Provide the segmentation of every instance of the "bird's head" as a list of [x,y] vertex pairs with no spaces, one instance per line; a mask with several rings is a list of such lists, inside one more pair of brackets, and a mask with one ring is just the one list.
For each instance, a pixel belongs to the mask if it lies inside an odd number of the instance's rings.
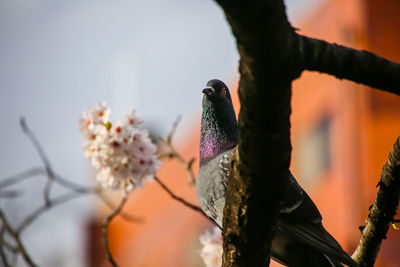
[[228,88],[225,84],[225,83],[217,79],[213,79],[213,80],[208,81],[206,86],[202,91],[204,95],[202,105],[203,103],[203,107],[210,105],[213,105],[218,107],[222,107],[226,106],[227,107],[232,106],[232,102],[230,93]]
[[204,162],[206,158],[210,158],[220,153],[231,149],[236,146],[238,139],[237,121],[229,90],[227,86],[220,80],[215,79],[209,81],[203,90],[202,111],[201,129],[200,148],[200,163]]

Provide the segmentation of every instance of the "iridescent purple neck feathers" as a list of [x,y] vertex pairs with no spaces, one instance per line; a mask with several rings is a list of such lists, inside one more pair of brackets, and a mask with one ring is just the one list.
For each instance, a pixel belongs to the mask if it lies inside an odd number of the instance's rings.
[[237,122],[234,109],[230,99],[222,102],[211,101],[206,94],[203,99],[203,107],[201,123],[200,153],[200,165],[205,162],[221,153],[231,149],[237,145],[238,139],[238,135]]

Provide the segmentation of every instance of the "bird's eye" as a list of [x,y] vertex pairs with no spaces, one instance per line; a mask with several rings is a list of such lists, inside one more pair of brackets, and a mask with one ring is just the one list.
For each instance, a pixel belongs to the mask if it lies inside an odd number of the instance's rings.
[[222,96],[226,96],[226,89],[222,89],[220,92],[221,97]]

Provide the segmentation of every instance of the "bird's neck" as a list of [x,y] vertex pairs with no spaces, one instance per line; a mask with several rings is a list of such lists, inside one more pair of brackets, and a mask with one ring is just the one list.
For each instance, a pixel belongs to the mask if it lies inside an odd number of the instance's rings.
[[204,163],[207,160],[216,156],[221,153],[231,149],[237,145],[238,137],[237,123],[233,107],[231,112],[221,111],[216,110],[213,105],[208,105],[203,108],[202,114],[200,146],[200,164]]

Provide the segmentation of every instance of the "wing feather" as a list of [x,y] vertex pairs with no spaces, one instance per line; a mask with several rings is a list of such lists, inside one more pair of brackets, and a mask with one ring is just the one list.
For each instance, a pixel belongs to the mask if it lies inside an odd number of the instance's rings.
[[324,228],[321,223],[295,224],[287,224],[283,222],[278,226],[278,230],[283,231],[294,239],[311,247],[316,250],[321,252],[327,256],[331,259],[335,261],[339,261],[349,266],[353,267],[358,266],[356,262],[352,260],[350,256],[342,249],[340,245]]

